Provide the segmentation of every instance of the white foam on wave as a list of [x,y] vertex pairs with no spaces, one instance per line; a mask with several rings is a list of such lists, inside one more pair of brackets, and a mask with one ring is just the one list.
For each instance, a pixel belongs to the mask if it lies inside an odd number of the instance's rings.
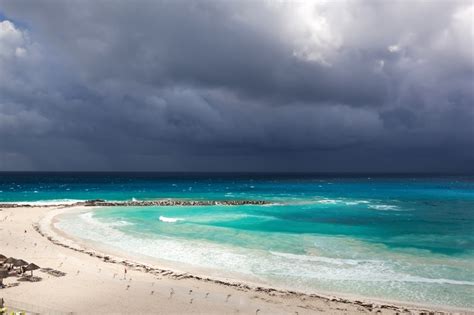
[[305,255],[301,255],[288,253],[276,252],[270,251],[271,254],[282,257],[295,260],[309,262],[319,262],[331,264],[340,266],[345,265],[350,265],[354,266],[360,264],[374,262],[378,262],[374,260],[357,260],[353,259],[333,258],[321,256]]
[[124,220],[119,220],[119,221],[108,223],[109,226],[115,227],[128,226],[133,225],[132,223]]
[[311,200],[303,200],[287,203],[289,204],[308,205],[312,204],[316,204],[333,205],[342,204],[350,206],[364,204],[370,204],[370,201],[366,200],[354,200],[341,198],[341,199],[319,198]]
[[348,205],[353,205],[366,204],[370,204],[370,202],[366,200],[356,200],[354,201],[345,201],[345,204]]
[[159,221],[167,223],[175,223],[179,221],[183,221],[185,219],[179,218],[167,217],[163,216],[159,216]]
[[355,200],[340,198],[342,199],[335,199],[323,198],[321,199],[298,202],[298,204],[313,204],[315,203],[327,205],[332,205],[343,204],[348,206],[367,205],[368,208],[383,211],[403,211],[399,207],[395,205],[383,204],[372,204],[372,202],[367,200]]
[[104,223],[98,220],[93,217],[93,212],[85,212],[77,215],[77,217],[71,217],[63,219],[55,223],[55,226],[73,235],[78,237],[95,241],[100,241],[102,237],[106,238],[113,242],[119,242],[125,234],[117,229],[115,229],[113,223]]
[[391,205],[382,204],[378,205],[369,205],[368,207],[372,209],[383,211],[401,211],[401,210],[398,206],[394,205]]
[[[299,255],[287,253],[271,252],[275,256],[283,258],[280,262],[280,266],[285,266],[286,268],[280,268],[281,272],[280,276],[302,276],[319,280],[355,281],[374,282],[401,283],[417,283],[461,285],[474,286],[474,282],[442,278],[431,278],[413,275],[405,272],[396,271],[395,265],[388,261],[380,260],[361,260],[308,255]],[[287,268],[289,269],[283,272]]]
[[259,205],[259,207],[266,207],[281,206],[285,206],[285,203],[275,202],[271,202],[273,203],[270,203]]
[[331,199],[320,199],[322,200],[318,200],[317,202],[323,204],[335,204],[339,202],[339,200]]

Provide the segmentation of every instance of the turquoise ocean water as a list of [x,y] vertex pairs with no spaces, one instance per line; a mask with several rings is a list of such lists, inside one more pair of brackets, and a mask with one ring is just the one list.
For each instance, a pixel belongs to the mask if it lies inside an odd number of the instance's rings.
[[46,202],[97,199],[118,200],[170,198],[209,199],[255,199],[273,201],[272,205],[256,206],[141,207],[111,207],[67,216],[57,224],[62,229],[78,237],[111,245],[122,250],[165,260],[171,264],[192,265],[223,275],[229,274],[270,285],[310,292],[326,291],[428,304],[474,308],[474,176],[369,176],[317,175],[305,176],[249,175],[115,174],[25,174],[3,173],[0,177],[0,202]]

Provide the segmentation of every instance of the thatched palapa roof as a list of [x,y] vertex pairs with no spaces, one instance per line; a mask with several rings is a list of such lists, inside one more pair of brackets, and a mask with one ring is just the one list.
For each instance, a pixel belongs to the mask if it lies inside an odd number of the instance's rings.
[[27,265],[24,270],[27,271],[31,271],[35,270],[40,269],[40,267],[33,263],[31,263]]

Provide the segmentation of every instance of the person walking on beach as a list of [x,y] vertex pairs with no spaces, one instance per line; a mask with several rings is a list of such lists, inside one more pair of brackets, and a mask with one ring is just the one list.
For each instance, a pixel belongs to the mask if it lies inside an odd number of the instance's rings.
[[127,270],[126,266],[124,269],[124,280],[126,280]]

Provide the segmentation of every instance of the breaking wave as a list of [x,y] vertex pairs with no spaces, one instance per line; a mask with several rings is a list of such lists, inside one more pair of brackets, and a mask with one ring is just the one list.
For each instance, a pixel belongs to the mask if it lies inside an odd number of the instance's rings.
[[174,218],[170,217],[160,216],[159,219],[159,221],[167,223],[175,223],[179,221],[183,221],[185,219],[178,218]]

